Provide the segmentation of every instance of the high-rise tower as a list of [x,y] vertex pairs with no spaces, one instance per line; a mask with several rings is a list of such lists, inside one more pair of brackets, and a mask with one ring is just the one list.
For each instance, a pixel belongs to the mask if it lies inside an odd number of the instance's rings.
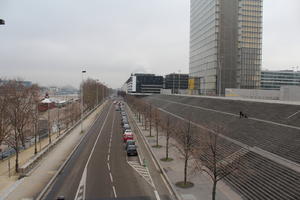
[[210,94],[224,94],[226,88],[251,88],[255,89],[260,87],[260,79],[262,47],[262,0],[191,0],[190,35],[190,61],[189,72],[191,77],[196,77],[200,79],[199,83],[195,87],[203,93]]

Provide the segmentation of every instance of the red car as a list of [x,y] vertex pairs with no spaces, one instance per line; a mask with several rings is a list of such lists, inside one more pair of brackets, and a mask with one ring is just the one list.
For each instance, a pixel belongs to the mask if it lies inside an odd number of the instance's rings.
[[130,132],[128,133],[123,134],[123,141],[126,142],[128,140],[133,140],[133,134]]

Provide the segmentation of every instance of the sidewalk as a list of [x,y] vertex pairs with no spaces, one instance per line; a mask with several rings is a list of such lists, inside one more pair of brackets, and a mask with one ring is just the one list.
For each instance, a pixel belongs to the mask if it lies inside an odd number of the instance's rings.
[[[190,166],[187,180],[195,184],[192,188],[184,189],[175,186],[175,183],[179,181],[183,181],[184,160],[180,158],[180,154],[175,146],[177,141],[171,138],[169,140],[169,157],[175,160],[168,162],[161,161],[160,159],[165,157],[165,146],[166,140],[165,136],[161,136],[163,131],[160,128],[159,137],[159,145],[163,146],[160,148],[151,147],[156,145],[156,137],[149,137],[149,129],[145,130],[141,123],[139,123],[137,118],[133,115],[132,115],[136,123],[139,127],[146,139],[153,152],[155,157],[163,168],[172,184],[183,200],[207,200],[212,199],[211,193],[212,191],[212,182],[207,174],[193,170]],[[224,182],[220,181],[217,186],[217,191],[216,200],[241,200],[242,198],[237,194],[228,186]],[[152,131],[152,135],[155,136],[156,132],[153,127]],[[193,160],[190,160],[188,165],[192,166]]]
[[[11,156],[11,157],[4,160],[0,161],[0,193],[7,188],[17,180],[19,176],[15,171],[15,155]],[[33,145],[28,148],[24,150],[19,153],[19,165],[20,167],[24,164],[29,160],[34,157],[34,150],[35,146]],[[37,151],[39,152],[49,145],[49,138],[47,137],[40,140],[42,141],[37,143]],[[51,136],[52,141],[54,141],[57,137],[57,133],[52,133]],[[62,129],[61,134],[65,133]],[[10,164],[10,172],[9,169],[9,162]],[[10,173],[10,178],[9,176]]]
[[[75,147],[84,135],[81,131],[80,123],[67,135],[48,153],[44,157],[31,172],[30,176],[23,178],[19,180],[17,174],[9,178],[8,173],[4,173],[0,177],[0,200],[5,199],[17,200],[20,199],[34,199],[47,184]],[[105,103],[92,113],[83,121],[83,125],[84,131],[88,130],[95,120],[105,104]],[[20,167],[23,164],[33,156],[34,146],[20,153],[20,161],[22,158],[22,163],[20,163]],[[7,160],[5,169],[5,162],[0,164],[0,170],[4,169],[4,171],[7,170]],[[46,147],[48,143],[48,138],[45,138],[42,143]],[[14,167],[14,161],[11,157],[11,166]],[[56,135],[52,136],[52,141],[56,140]]]

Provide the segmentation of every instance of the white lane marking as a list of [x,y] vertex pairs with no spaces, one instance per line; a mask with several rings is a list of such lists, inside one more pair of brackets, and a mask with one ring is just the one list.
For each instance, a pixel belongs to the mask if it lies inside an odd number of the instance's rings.
[[300,112],[300,110],[295,113],[289,116],[288,118],[290,118],[294,116]]
[[173,193],[171,189],[167,183],[163,175],[161,174],[160,173],[161,178],[166,186],[170,194],[174,194]]
[[110,179],[113,184],[113,178],[111,173],[109,173]]
[[[228,115],[239,117],[239,116],[240,115],[227,112],[217,110],[206,108],[199,106],[195,106],[187,104],[177,102],[173,101],[160,99],[158,98],[153,98],[156,99],[168,102],[170,102],[174,104],[177,104],[189,107],[205,110],[209,111],[223,114]],[[248,117],[248,119],[256,121],[262,122],[279,126],[295,129],[300,130],[300,127],[295,126],[291,125],[284,124],[271,121],[260,119],[252,117]]]
[[115,186],[112,186],[114,195],[114,198],[118,198],[117,197]]
[[154,189],[156,189],[154,183],[152,179],[149,171],[146,167],[138,168],[136,164],[133,164],[133,162],[137,162],[136,163],[139,161],[128,161],[128,163],[141,177],[145,179],[145,181],[149,183]]
[[161,200],[160,199],[159,195],[156,189],[154,192],[154,193],[157,200]]
[[79,195],[81,196],[82,187],[84,189],[82,199],[85,199],[85,189],[87,174],[87,167],[93,153],[95,149],[97,143],[104,127],[104,124],[105,126],[107,120],[110,113],[109,111],[111,110],[112,104],[111,104],[106,116],[106,117],[103,123],[98,135],[94,144],[91,152],[89,156],[86,164],[82,175],[81,180],[78,187],[75,198],[76,199],[80,198],[81,200],[81,197],[77,197],[77,195]]
[[76,193],[75,200],[78,200],[85,199],[86,183],[87,171],[85,168],[80,182],[79,185],[78,189]]
[[109,171],[109,174],[112,185],[113,192],[114,194],[114,198],[117,198],[116,190],[113,184],[113,178],[110,167],[109,163],[110,157],[111,147],[112,141],[112,137],[113,131],[115,120],[115,114],[114,112],[113,119],[111,129],[110,137],[109,146],[108,154],[107,163]]
[[[139,126],[135,123],[134,122],[135,127],[139,130],[140,136],[143,137],[142,140],[144,144],[144,145],[148,150],[149,153],[150,151],[150,150],[148,146],[146,145],[145,140],[147,140],[145,136],[143,134]],[[150,156],[155,167],[158,172],[159,170],[159,168],[151,154],[150,155]]]

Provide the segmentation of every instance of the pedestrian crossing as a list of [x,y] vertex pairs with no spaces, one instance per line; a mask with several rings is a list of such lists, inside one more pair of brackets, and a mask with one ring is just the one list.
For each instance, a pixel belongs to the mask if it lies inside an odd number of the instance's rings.
[[148,168],[143,166],[137,161],[127,161],[130,166],[141,176],[154,188],[154,185],[148,169]]

